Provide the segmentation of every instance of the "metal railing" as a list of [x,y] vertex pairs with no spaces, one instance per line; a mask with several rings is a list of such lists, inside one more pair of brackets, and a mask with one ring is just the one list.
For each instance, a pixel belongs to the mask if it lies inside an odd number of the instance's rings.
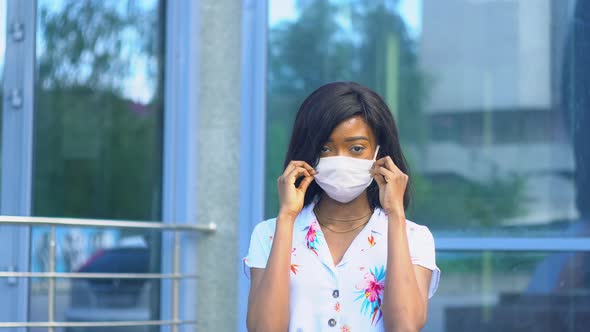
[[436,247],[436,251],[517,251],[556,252],[590,251],[590,240],[587,236],[571,237],[473,237],[469,236],[457,237],[435,237]]
[[[108,220],[40,217],[0,216],[0,225],[39,226],[49,226],[49,272],[0,272],[0,278],[48,278],[48,320],[44,322],[0,322],[0,328],[27,328],[31,327],[48,328],[48,332],[54,332],[56,327],[119,327],[142,326],[171,326],[173,332],[177,332],[179,325],[195,325],[197,320],[181,320],[179,316],[179,283],[181,279],[197,279],[197,274],[180,274],[180,232],[201,233],[212,233],[216,231],[216,223],[192,225],[184,224],[170,224],[154,222]],[[173,249],[173,273],[62,273],[56,272],[56,229],[59,226],[132,229],[140,229],[160,231],[174,231]],[[55,282],[57,278],[76,279],[76,278],[95,279],[168,279],[172,279],[172,320],[117,321],[60,322],[55,320],[55,296],[56,286]]]

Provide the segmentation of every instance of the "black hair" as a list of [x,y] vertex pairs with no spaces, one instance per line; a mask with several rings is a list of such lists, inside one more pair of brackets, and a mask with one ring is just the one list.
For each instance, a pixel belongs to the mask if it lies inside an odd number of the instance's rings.
[[[305,161],[313,167],[317,166],[322,146],[326,143],[335,127],[344,121],[355,116],[361,116],[366,122],[373,132],[380,148],[377,159],[386,156],[390,156],[398,168],[410,178],[409,169],[402,152],[395,121],[390,110],[382,98],[376,93],[368,88],[353,82],[333,82],[320,87],[308,96],[301,105],[296,116],[292,134],[284,164],[284,168],[293,160]],[[371,208],[381,207],[377,183],[373,181],[366,191]],[[304,201],[304,205],[311,203],[315,196],[324,192],[314,180],[307,190]],[[410,202],[410,186],[411,182],[409,179],[404,196],[404,207],[406,210]]]

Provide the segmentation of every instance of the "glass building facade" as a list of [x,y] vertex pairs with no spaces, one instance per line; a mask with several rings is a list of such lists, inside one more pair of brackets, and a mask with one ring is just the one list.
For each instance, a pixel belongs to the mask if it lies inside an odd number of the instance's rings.
[[436,236],[438,264],[443,272],[438,293],[430,301],[427,331],[581,331],[590,320],[590,266],[587,237],[590,233],[588,186],[589,145],[588,79],[584,73],[589,60],[590,7],[583,1],[469,1],[465,0],[379,1],[292,1],[287,11],[283,0],[269,2],[266,174],[265,215],[271,218],[277,211],[277,195],[274,180],[280,174],[294,118],[301,101],[324,81],[351,80],[369,86],[386,99],[398,123],[403,147],[411,165],[414,200],[407,214],[408,219],[428,226]]
[[[410,163],[413,200],[406,217],[432,229],[443,279],[429,305],[429,319],[424,331],[584,331],[590,323],[590,31],[590,4],[581,0],[204,0],[183,2],[158,0],[95,1],[0,0],[0,242],[3,246],[0,268],[0,326],[12,331],[244,331],[249,281],[241,263],[254,225],[275,215],[279,206],[275,180],[281,173],[295,115],[304,98],[323,83],[345,80],[365,84],[384,97],[398,123],[403,149]],[[132,326],[85,327],[75,323],[86,322],[149,322]],[[177,225],[215,232],[174,232]],[[101,278],[80,277],[84,273],[124,274]]]

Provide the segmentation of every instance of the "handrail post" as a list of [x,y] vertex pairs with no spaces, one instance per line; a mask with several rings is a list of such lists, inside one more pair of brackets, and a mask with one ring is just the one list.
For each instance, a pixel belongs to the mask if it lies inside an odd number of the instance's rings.
[[[48,322],[51,324],[55,322],[55,286],[56,280],[54,276],[48,277]],[[50,234],[49,257],[49,273],[54,274],[56,271],[56,230],[53,224],[50,228]],[[54,329],[51,325],[48,329],[48,332],[54,332]]]
[[[175,230],[174,235],[174,242],[173,265],[173,273],[175,277],[172,282],[173,282],[172,289],[173,287],[172,306],[172,312],[173,318],[171,319],[175,322],[179,321],[179,281],[178,275],[180,272],[180,232]],[[178,324],[174,324],[172,327],[172,332],[178,332]]]

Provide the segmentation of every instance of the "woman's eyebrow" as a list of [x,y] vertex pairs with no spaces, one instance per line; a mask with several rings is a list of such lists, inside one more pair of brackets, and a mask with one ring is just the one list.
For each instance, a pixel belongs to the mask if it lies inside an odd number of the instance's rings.
[[368,137],[364,136],[353,136],[355,137],[351,137],[345,138],[345,140],[343,141],[347,142],[361,140],[365,140],[369,141]]
[[[369,141],[368,137],[364,136],[356,136],[352,137],[348,137],[343,140],[346,142],[361,140],[365,140]],[[332,143],[334,142],[333,139],[329,138],[326,142],[328,143]]]

